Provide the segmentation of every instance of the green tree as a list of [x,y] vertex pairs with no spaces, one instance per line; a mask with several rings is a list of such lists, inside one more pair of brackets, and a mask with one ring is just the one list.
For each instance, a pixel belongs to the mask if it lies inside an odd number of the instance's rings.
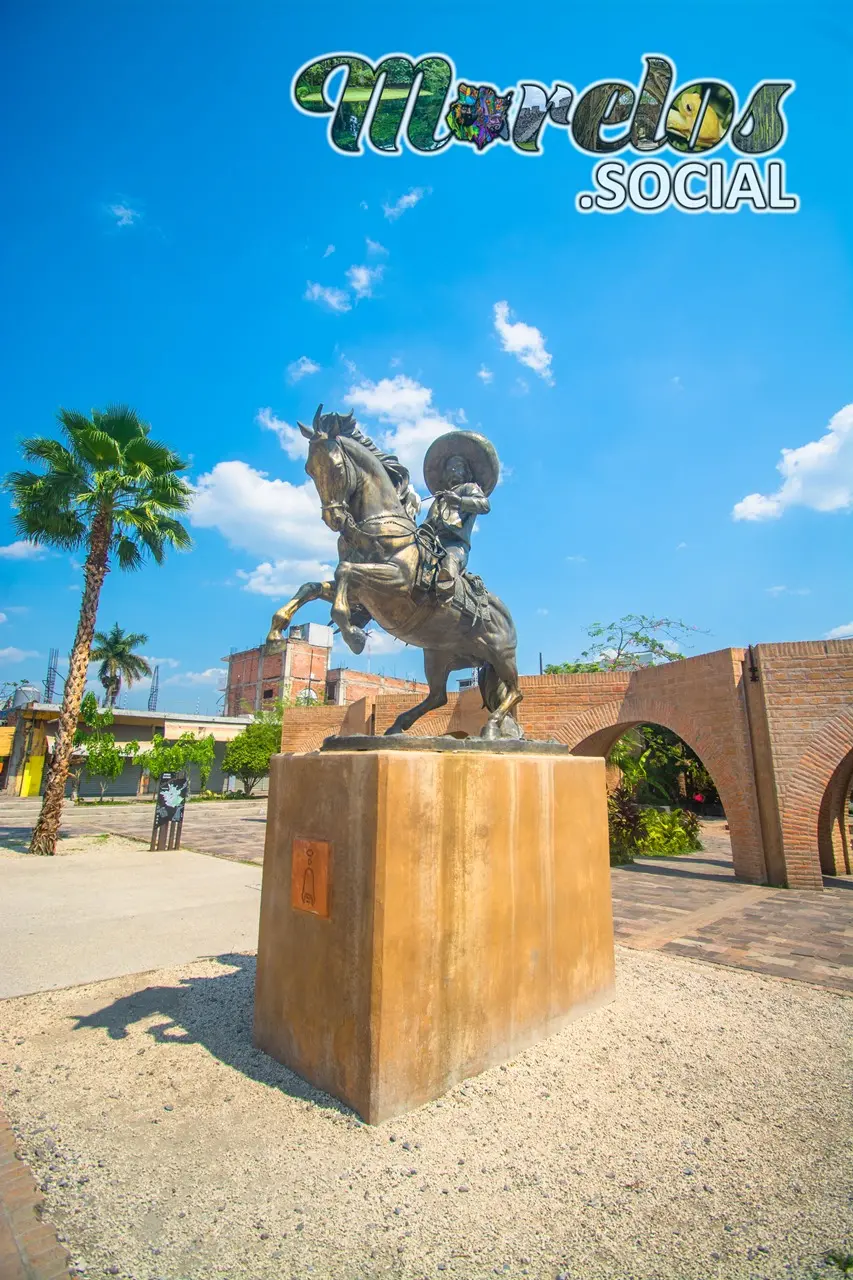
[[137,741],[117,744],[114,734],[108,732],[95,735],[86,743],[85,771],[88,776],[99,781],[101,792],[100,798],[103,802],[107,784],[120,777],[129,758],[133,759],[138,748]]
[[85,727],[79,726],[74,735],[74,747],[85,747],[85,754],[80,753],[79,764],[75,767],[72,760],[68,773],[72,778],[72,793],[76,799],[81,774],[84,770],[88,777],[99,780],[102,802],[108,783],[120,777],[128,758],[133,759],[138,749],[138,743],[134,741],[118,745],[109,727],[114,719],[112,708],[99,710],[95,696],[91,691],[82,699],[80,717]]
[[629,614],[610,624],[594,623],[585,630],[593,643],[574,661],[546,665],[545,672],[549,674],[618,670],[627,671],[638,670],[645,666],[684,659],[685,655],[677,646],[688,636],[697,632],[698,628],[670,618],[655,619],[642,615]]
[[163,444],[150,440],[150,428],[131,408],[119,405],[92,411],[91,417],[62,408],[58,415],[63,439],[36,436],[22,441],[24,460],[39,464],[42,469],[11,472],[2,485],[12,497],[16,533],[30,542],[69,551],[85,549],[84,582],[80,613],[64,691],[53,760],[29,850],[34,854],[55,854],[68,769],[84,690],[101,589],[112,561],[122,570],[138,570],[148,555],[160,565],[168,548],[185,549],[191,545],[190,535],[175,516],[188,508],[192,490],[180,474],[188,465]]
[[161,734],[153,734],[151,745],[137,751],[135,762],[152,777],[157,779],[167,772],[181,772],[186,770],[190,764],[195,763],[200,773],[201,790],[205,788],[215,757],[215,741],[212,734],[199,738],[188,732],[171,741],[166,741]]
[[249,796],[257,782],[269,773],[271,756],[281,750],[281,722],[271,718],[259,719],[252,723],[228,744],[223,760],[222,769],[224,774],[237,777],[242,781],[245,794]]
[[141,633],[127,633],[116,622],[108,632],[95,632],[93,646],[90,652],[90,661],[100,661],[98,677],[105,691],[106,705],[114,707],[124,682],[128,687],[142,678],[152,674],[150,665],[146,659],[132,651],[148,642],[148,636]]

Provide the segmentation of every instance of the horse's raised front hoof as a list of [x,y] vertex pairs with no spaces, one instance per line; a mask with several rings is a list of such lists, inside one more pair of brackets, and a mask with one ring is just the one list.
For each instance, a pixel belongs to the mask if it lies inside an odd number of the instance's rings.
[[265,643],[265,649],[268,654],[275,654],[283,650],[285,642],[279,630],[273,629],[269,633]]
[[481,738],[490,741],[495,741],[499,739],[500,735],[500,730],[497,724],[490,719],[483,728],[480,735]]
[[364,650],[367,640],[367,633],[360,628],[356,627],[348,627],[345,629],[341,628],[341,633],[348,646],[354,653],[359,654]]

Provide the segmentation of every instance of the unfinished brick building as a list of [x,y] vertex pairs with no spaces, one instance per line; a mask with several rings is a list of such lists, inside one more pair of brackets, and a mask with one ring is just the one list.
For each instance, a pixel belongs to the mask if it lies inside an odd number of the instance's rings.
[[275,700],[331,703],[343,706],[363,698],[396,693],[408,698],[410,702],[424,696],[427,690],[426,684],[385,675],[381,672],[363,672],[344,667],[329,667],[333,635],[331,627],[311,623],[291,627],[280,653],[269,654],[264,645],[232,653],[222,659],[228,666],[223,712],[230,717],[261,710]]
[[[639,671],[521,677],[525,696],[519,714],[528,737],[563,741],[577,754],[605,756],[621,735],[633,725],[652,722],[673,730],[696,751],[715,781],[729,822],[735,873],[749,882],[822,890],[822,874],[837,875],[853,872],[853,852],[847,815],[853,781],[853,640],[758,645],[753,649],[727,649]],[[382,733],[411,701],[411,694],[369,697],[351,705],[287,711],[284,720],[282,746],[283,751],[315,751],[328,734],[354,732]],[[477,689],[450,696],[448,706],[421,719],[411,732],[421,735],[478,732],[485,719]]]

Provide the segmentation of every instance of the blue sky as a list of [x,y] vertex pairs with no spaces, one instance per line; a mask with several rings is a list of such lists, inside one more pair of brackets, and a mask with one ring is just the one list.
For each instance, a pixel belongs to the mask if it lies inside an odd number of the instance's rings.
[[[192,464],[194,551],[136,575],[109,575],[98,621],[144,632],[161,667],[162,707],[215,711],[222,654],[260,641],[275,607],[329,555],[328,540],[289,428],[317,407],[355,409],[365,429],[397,443],[415,467],[431,434],[464,421],[493,438],[507,473],[475,538],[470,567],[509,603],[518,624],[521,671],[578,655],[586,624],[634,612],[680,617],[701,629],[692,651],[853,631],[850,566],[853,471],[851,291],[851,176],[842,151],[846,125],[827,106],[849,77],[853,29],[837,5],[714,5],[714,23],[696,7],[615,5],[601,11],[556,4],[525,26],[515,4],[470,11],[387,5],[323,6],[55,2],[8,9],[4,21],[6,119],[12,122],[3,208],[4,348],[2,471],[16,466],[16,438],[52,430],[56,409],[129,401]],[[585,86],[606,77],[637,83],[646,51],[674,58],[680,85],[704,76],[730,81],[742,102],[761,78],[794,78],[787,102],[786,180],[803,204],[797,215],[578,214],[573,197],[589,186],[594,162],[552,127],[535,159],[496,144],[480,157],[455,144],[437,156],[340,156],[327,145],[325,120],[300,115],[290,101],[290,77],[304,61],[338,50],[449,54],[460,77],[504,88],[529,79]],[[20,556],[5,499],[0,507],[0,679],[43,679],[49,647],[69,651],[82,577],[68,555]],[[372,669],[421,675],[420,654],[378,640]],[[747,510],[764,518],[734,520],[737,502],[782,494]],[[147,688],[135,688],[127,705],[144,705]],[[327,621],[327,609],[314,605],[303,617]],[[789,448],[790,483],[776,467]]]

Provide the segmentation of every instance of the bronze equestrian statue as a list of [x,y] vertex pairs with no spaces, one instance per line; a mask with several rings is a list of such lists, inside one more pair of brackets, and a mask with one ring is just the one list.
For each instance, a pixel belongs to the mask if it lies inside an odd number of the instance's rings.
[[320,404],[310,427],[298,424],[309,445],[306,469],[320,494],[323,521],[338,534],[339,563],[332,581],[303,584],[290,601],[274,614],[266,645],[273,651],[282,646],[282,633],[302,605],[317,598],[330,602],[332,620],[353,652],[361,653],[366,641],[365,625],[372,619],[399,640],[422,648],[429,693],[421,702],[401,714],[386,733],[405,733],[422,715],[447,703],[447,680],[451,671],[477,667],[484,703],[490,714],[481,736],[487,739],[523,736],[512,712],[521,699],[516,662],[517,635],[509,609],[466,569],[471,532],[476,516],[489,511],[488,495],[498,481],[499,463],[491,442],[475,432],[453,431],[435,440],[426,454],[423,472],[434,498],[427,520],[418,527],[415,520],[419,503],[406,470],[395,456],[382,453],[358,428],[353,415],[323,414]]

